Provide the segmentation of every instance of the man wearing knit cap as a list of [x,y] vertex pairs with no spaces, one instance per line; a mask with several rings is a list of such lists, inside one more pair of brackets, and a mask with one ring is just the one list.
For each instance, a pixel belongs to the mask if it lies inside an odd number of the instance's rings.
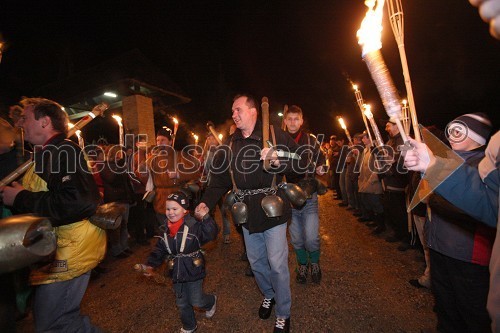
[[[437,193],[432,193],[428,198],[428,217],[424,228],[430,253],[431,284],[435,299],[435,310],[438,321],[437,327],[440,332],[489,332],[491,322],[486,309],[487,298],[489,287],[489,276],[488,266],[495,237],[495,230],[482,224],[477,220],[466,214],[461,208],[466,202],[453,205]],[[491,131],[491,123],[486,115],[477,113],[463,115],[452,121],[447,128],[448,138],[455,153],[465,160],[465,164],[476,168],[485,155],[485,145]]]
[[[492,129],[492,123],[484,113],[472,113],[470,114],[465,114],[458,117],[448,124],[446,131],[447,136],[453,150],[460,151],[468,149],[471,144],[477,146],[477,147],[485,145],[488,139]],[[470,142],[471,140],[475,143]]]

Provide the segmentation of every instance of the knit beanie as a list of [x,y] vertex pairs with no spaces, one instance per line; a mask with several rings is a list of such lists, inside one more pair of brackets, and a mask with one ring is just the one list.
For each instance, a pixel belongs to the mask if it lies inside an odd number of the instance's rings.
[[189,200],[187,196],[182,192],[181,191],[177,191],[168,195],[167,200],[168,201],[173,201],[177,202],[180,206],[187,210],[189,206]]
[[157,138],[159,136],[163,136],[169,138],[167,139],[171,140],[172,133],[170,129],[168,128],[160,128],[156,134]]
[[448,124],[446,129],[446,133],[450,142],[461,142],[467,137],[480,144],[481,145],[485,145],[489,137],[492,130],[492,123],[486,114],[482,113],[468,113],[470,114],[465,114],[458,117]]

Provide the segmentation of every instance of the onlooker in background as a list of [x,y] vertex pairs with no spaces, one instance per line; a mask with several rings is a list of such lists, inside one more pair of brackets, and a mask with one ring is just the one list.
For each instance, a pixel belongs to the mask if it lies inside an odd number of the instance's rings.
[[403,145],[403,140],[396,123],[391,120],[387,120],[385,130],[389,133],[390,139],[386,144],[389,148],[389,153],[392,160],[386,171],[380,174],[384,191],[383,201],[386,224],[391,227],[393,231],[393,235],[387,238],[386,241],[391,242],[399,242],[404,243],[397,249],[404,250],[409,248],[408,217],[407,219],[405,192],[408,182],[408,174],[403,165],[403,159],[400,159],[400,152],[398,147]]
[[129,247],[128,240],[128,225],[130,205],[135,204],[135,196],[128,174],[127,165],[124,153],[121,146],[111,146],[106,153],[106,161],[100,173],[101,178],[103,182],[104,193],[103,198],[103,203],[109,203],[113,202],[124,207],[124,211],[120,226],[116,229],[107,229],[110,245],[110,252],[113,257],[122,258],[126,258],[132,253]]
[[386,229],[384,219],[384,212],[382,202],[382,186],[375,168],[374,166],[375,160],[371,150],[372,144],[368,134],[364,133],[362,137],[362,141],[365,146],[362,154],[362,158],[358,181],[358,189],[360,197],[360,202],[362,215],[357,221],[364,222],[374,220],[374,224],[376,227],[374,234],[382,233]]
[[360,209],[358,201],[358,182],[359,172],[360,152],[363,151],[362,140],[361,142],[362,133],[357,133],[352,137],[353,143],[349,150],[349,155],[346,160],[347,165],[345,178],[346,189],[348,200],[348,205],[347,210],[352,210],[355,216],[360,216]]

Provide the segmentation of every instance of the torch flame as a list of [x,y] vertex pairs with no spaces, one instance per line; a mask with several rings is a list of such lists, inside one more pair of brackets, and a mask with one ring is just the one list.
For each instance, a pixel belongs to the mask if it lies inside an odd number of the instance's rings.
[[194,139],[197,141],[198,141],[199,137],[197,136],[199,135],[193,134]]
[[358,43],[362,46],[362,54],[363,56],[370,52],[378,50],[382,47],[381,41],[383,9],[385,0],[366,0],[365,4],[368,8],[366,15],[361,24],[360,28],[357,32]]
[[355,84],[352,85],[352,86],[355,91],[357,92],[358,90],[358,86]]
[[112,115],[112,118],[114,118],[118,124],[118,125],[122,126],[122,118],[120,116],[116,115]]
[[173,121],[175,124],[178,124],[178,121],[174,116]]
[[223,134],[219,134],[218,136],[220,141],[221,139],[222,141],[223,135]]
[[373,117],[373,115],[371,111],[371,106],[369,104],[365,104],[364,107],[364,112],[363,112],[368,119],[372,119]]
[[344,121],[342,117],[339,117],[338,120],[342,129],[346,130],[346,126]]

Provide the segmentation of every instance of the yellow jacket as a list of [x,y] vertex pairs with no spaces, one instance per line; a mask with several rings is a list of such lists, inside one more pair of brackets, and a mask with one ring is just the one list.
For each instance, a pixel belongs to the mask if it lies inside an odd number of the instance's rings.
[[[105,230],[101,229],[86,219],[54,228],[57,238],[57,247],[55,255],[52,261],[48,264],[42,267],[32,270],[30,279],[32,285],[48,284],[63,281],[70,280],[83,274],[94,268],[104,257],[106,249],[106,235]],[[24,188],[32,192],[48,191],[46,182],[34,172],[34,167],[31,167],[24,176],[22,181]]]

